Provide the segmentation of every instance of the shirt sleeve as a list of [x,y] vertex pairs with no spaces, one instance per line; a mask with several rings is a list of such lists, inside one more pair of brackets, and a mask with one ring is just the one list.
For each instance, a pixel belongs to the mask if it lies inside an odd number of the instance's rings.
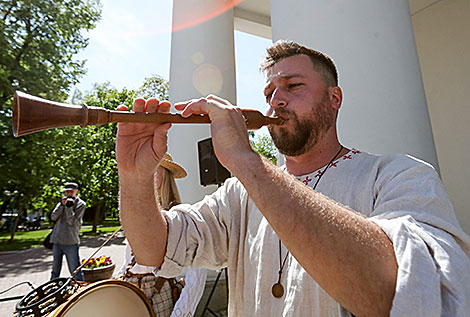
[[82,200],[77,200],[77,205],[74,209],[74,207],[64,207],[66,216],[67,224],[71,226],[77,225],[77,224],[81,223],[81,221],[85,211],[86,205]]
[[397,283],[390,316],[406,316],[412,312],[413,316],[467,316],[470,309],[470,262],[468,255],[470,240],[458,223],[451,203],[437,173],[429,165],[408,158],[397,163],[392,161],[384,163],[379,169],[375,186],[376,194],[373,213],[371,220],[378,224],[392,241],[398,266]]
[[119,278],[124,276],[126,272],[126,270],[132,259],[132,251],[126,239],[125,241],[126,247],[125,254],[125,258],[120,268],[117,273],[114,274],[114,278]]
[[52,212],[51,215],[51,220],[53,221],[57,221],[60,216],[62,215],[64,208],[64,206],[59,202],[55,207]]
[[205,197],[201,202],[193,205],[183,204],[173,207],[170,211],[164,212],[168,225],[168,236],[166,254],[162,266],[156,270],[155,274],[164,277],[174,277],[179,275],[183,267],[217,269],[225,267],[228,259],[229,237],[231,229],[232,217],[239,217],[240,211],[240,187],[235,185],[238,181],[230,179],[213,194]]

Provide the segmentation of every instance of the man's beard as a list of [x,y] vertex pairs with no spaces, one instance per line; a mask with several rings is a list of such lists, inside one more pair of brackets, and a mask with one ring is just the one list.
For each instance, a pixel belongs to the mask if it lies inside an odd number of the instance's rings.
[[306,152],[315,146],[320,138],[330,129],[334,122],[335,114],[334,110],[330,108],[328,101],[328,92],[325,93],[319,102],[312,105],[311,115],[309,119],[299,120],[297,116],[294,112],[285,110],[284,108],[278,108],[274,111],[276,115],[282,115],[288,118],[290,124],[294,123],[293,127],[294,131],[289,133],[289,129],[281,126],[279,127],[269,126],[268,128],[274,143],[281,153],[288,156],[297,156]]

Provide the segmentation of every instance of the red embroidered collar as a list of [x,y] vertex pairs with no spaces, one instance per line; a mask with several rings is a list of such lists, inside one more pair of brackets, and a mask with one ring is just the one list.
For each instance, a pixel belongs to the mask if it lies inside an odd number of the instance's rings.
[[[323,167],[309,174],[297,177],[300,181],[302,181],[305,185],[310,186],[314,183],[313,181],[322,175],[323,171]],[[329,169],[335,168],[343,162],[348,160],[352,160],[357,154],[361,153],[359,150],[353,149],[351,151],[334,161],[330,166]]]

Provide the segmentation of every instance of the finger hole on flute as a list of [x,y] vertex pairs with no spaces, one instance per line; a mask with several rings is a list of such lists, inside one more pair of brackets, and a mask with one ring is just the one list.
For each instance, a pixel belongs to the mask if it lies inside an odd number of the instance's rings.
[[139,98],[135,100],[134,99],[133,108],[132,110],[135,112],[142,112],[144,111],[146,102],[145,99],[141,98]]

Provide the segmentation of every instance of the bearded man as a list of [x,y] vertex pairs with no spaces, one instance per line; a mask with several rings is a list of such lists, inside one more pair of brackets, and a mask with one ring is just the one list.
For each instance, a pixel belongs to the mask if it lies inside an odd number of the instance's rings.
[[[343,147],[338,140],[336,120],[343,99],[335,66],[332,60],[322,53],[289,41],[278,41],[271,46],[262,65],[266,78],[265,94],[268,111],[284,119],[283,125],[269,127],[275,144],[286,159],[286,166],[276,167],[251,149],[242,112],[225,100],[212,95],[174,105],[185,116],[205,113],[210,116],[213,144],[218,160],[235,175],[213,194],[193,205],[179,205],[168,211],[161,211],[154,196],[153,174],[166,151],[166,134],[171,124],[119,124],[116,149],[121,187],[120,203],[122,224],[139,264],[158,267],[158,275],[169,277],[178,275],[185,266],[214,269],[227,267],[229,275],[229,316],[374,316],[393,315],[434,316],[441,315],[464,316],[470,309],[470,263],[468,255],[470,240],[459,225],[446,192],[437,174],[430,165],[405,155],[378,156]],[[134,100],[134,112],[169,112],[170,104],[151,98]],[[122,105],[118,110],[128,110]]]

